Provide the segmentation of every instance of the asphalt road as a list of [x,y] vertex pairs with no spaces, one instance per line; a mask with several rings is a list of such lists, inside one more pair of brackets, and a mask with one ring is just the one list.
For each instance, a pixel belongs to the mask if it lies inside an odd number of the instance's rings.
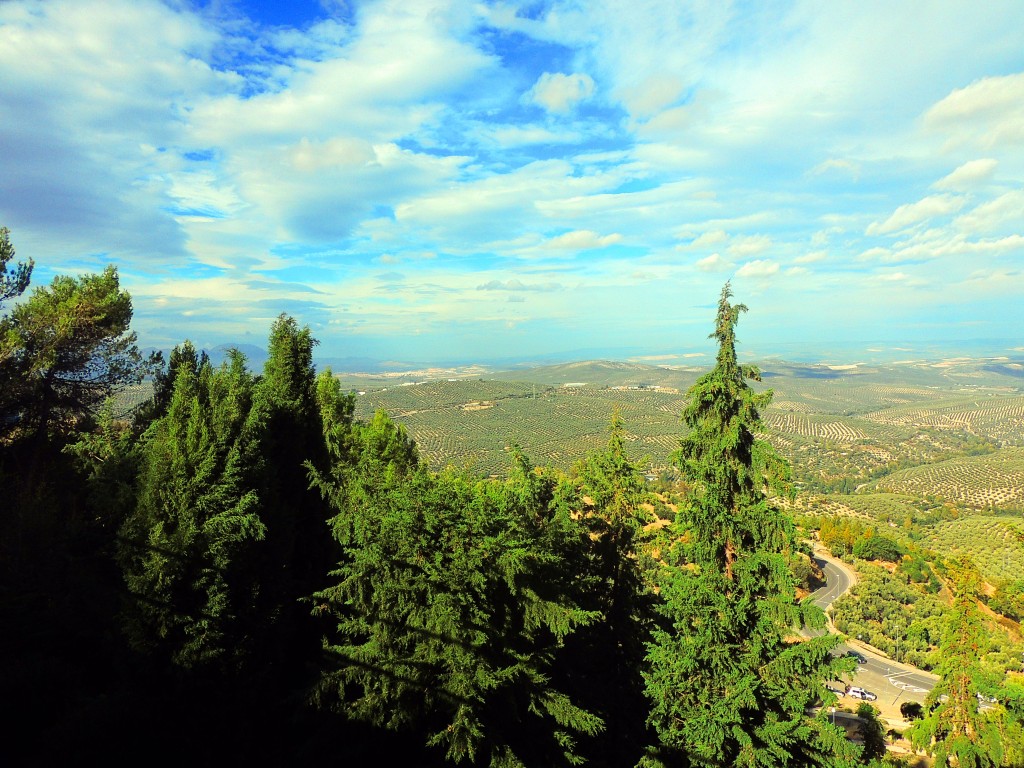
[[[874,704],[883,709],[897,708],[904,701],[924,702],[925,697],[935,684],[937,677],[914,667],[896,662],[865,643],[850,640],[850,644],[839,644],[835,652],[840,655],[854,650],[864,658],[865,662],[860,664],[850,680],[832,681],[835,688],[848,684],[855,685],[875,693],[878,697]],[[826,579],[826,585],[812,594],[815,604],[825,610],[842,594],[852,586],[855,580],[852,574],[837,560],[821,553],[816,553],[814,559],[822,569]]]
[[841,595],[847,591],[853,584],[854,580],[848,572],[834,561],[821,555],[816,555],[814,559],[822,570],[826,579],[826,585],[812,593],[816,605],[825,610]]

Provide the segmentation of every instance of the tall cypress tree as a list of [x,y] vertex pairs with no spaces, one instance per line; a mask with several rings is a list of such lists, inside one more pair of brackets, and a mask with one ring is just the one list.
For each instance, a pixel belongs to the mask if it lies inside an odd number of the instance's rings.
[[833,701],[824,684],[845,667],[828,653],[837,640],[828,636],[800,642],[792,629],[806,616],[821,621],[820,612],[797,603],[787,560],[796,543],[792,522],[770,502],[768,491],[783,488],[787,467],[767,443],[754,437],[761,424],[759,410],[769,403],[771,392],[755,393],[746,381],[759,379],[758,369],[737,363],[735,326],[746,306],[730,304],[731,290],[727,283],[721,294],[714,333],[719,348],[715,367],[691,387],[683,419],[690,431],[681,441],[675,460],[692,490],[676,518],[676,536],[687,543],[671,549],[657,575],[665,623],[649,646],[646,685],[652,704],[650,720],[662,744],[650,762],[691,766],[849,766],[857,751],[823,715],[810,717],[806,713],[816,700]]
[[255,566],[261,578],[259,601],[264,622],[261,652],[268,672],[273,665],[283,677],[275,684],[287,684],[285,678],[311,674],[320,648],[321,632],[301,601],[324,585],[327,574],[338,558],[327,522],[332,513],[320,494],[309,486],[308,467],[324,470],[328,463],[327,432],[346,430],[351,407],[338,398],[337,388],[321,380],[320,393],[312,356],[316,342],[308,327],[300,327],[295,319],[282,313],[272,325],[263,374],[254,388],[252,403],[241,437],[246,462],[238,471],[259,495],[259,515],[267,529],[266,543]]
[[[955,564],[951,586],[955,595],[952,610],[946,615],[938,671],[942,677],[927,697],[927,715],[912,726],[908,734],[915,746],[934,756],[936,768],[951,766],[982,768],[1021,764],[1024,727],[1022,712],[1005,705],[1014,698],[1002,674],[984,668],[982,661],[988,640],[982,613],[978,606],[979,574],[967,559]],[[992,693],[998,694],[993,702],[982,702],[978,694],[988,696]]]
[[252,643],[252,595],[258,588],[245,567],[267,532],[257,513],[257,497],[235,470],[239,460],[238,438],[249,409],[253,383],[237,350],[217,372],[186,342],[181,351],[166,414],[151,426],[142,443],[143,465],[138,502],[123,525],[120,557],[133,604],[126,614],[129,633],[137,647],[149,650],[183,668],[215,666],[233,667],[241,662]]

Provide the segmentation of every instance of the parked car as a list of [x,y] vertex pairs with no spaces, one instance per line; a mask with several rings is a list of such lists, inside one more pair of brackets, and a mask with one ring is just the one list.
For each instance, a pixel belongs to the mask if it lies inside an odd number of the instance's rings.
[[867,658],[862,654],[856,651],[851,650],[844,655],[847,657],[854,658],[860,664],[867,664]]
[[877,699],[877,695],[860,687],[852,686],[847,689],[846,694],[850,697],[867,701],[873,701]]

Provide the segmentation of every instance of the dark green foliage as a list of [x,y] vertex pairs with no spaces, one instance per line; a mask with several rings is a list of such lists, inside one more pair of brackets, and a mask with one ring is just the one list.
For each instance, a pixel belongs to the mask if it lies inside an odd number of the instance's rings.
[[244,572],[256,546],[266,538],[266,527],[259,515],[259,495],[245,483],[243,465],[248,461],[243,434],[254,382],[245,369],[244,358],[237,352],[216,372],[205,359],[201,364],[188,342],[182,348],[166,415],[152,425],[143,442],[144,464],[137,507],[126,521],[122,535],[122,561],[129,590],[136,599],[127,616],[135,646],[153,651],[186,668],[216,663],[228,667],[238,664],[251,648],[253,616],[246,617],[259,586]]
[[633,766],[642,756],[653,739],[645,724],[649,707],[644,692],[642,672],[646,650],[656,619],[656,598],[643,573],[649,559],[644,525],[656,519],[653,512],[654,495],[647,489],[642,469],[626,455],[626,430],[618,410],[613,414],[607,448],[580,461],[571,476],[564,479],[559,489],[560,503],[581,520],[588,534],[582,560],[574,569],[584,582],[583,605],[601,618],[570,636],[558,663],[558,672],[584,707],[599,714],[605,722],[605,731],[587,747],[591,764]]
[[189,341],[177,346],[171,351],[169,361],[165,366],[162,352],[156,352],[151,355],[149,362],[153,380],[153,396],[149,403],[142,406],[136,416],[136,422],[145,425],[166,414],[172,398],[174,383],[179,369],[185,367],[196,373],[200,367],[209,363],[209,357],[205,351],[199,353]]
[[120,290],[117,270],[111,266],[99,275],[84,275],[78,278],[57,276],[49,287],[35,289],[27,300],[15,306],[8,316],[0,319],[0,433],[33,434],[42,438],[52,429],[65,432],[74,431],[77,419],[94,412],[116,387],[140,381],[143,371],[134,333],[128,330],[132,314],[131,299],[127,292]]
[[910,551],[904,555],[897,568],[897,572],[905,577],[908,583],[924,585],[924,589],[930,593],[937,593],[941,588],[941,583],[927,560],[920,552]]
[[767,488],[782,489],[787,467],[766,444],[754,438],[761,425],[758,410],[768,404],[770,393],[756,394],[745,381],[759,376],[756,369],[736,362],[734,327],[744,306],[731,304],[728,284],[721,294],[714,336],[719,344],[716,367],[692,386],[683,419],[691,431],[681,440],[677,458],[682,474],[693,489],[677,517],[676,531],[689,539],[687,546],[672,549],[657,575],[666,627],[657,631],[648,652],[647,691],[652,703],[650,721],[662,743],[657,758],[666,763],[699,766],[849,766],[857,752],[824,715],[807,716],[807,709],[817,700],[833,700],[824,683],[852,666],[850,661],[834,659],[829,652],[837,641],[827,636],[800,642],[792,629],[806,617],[821,623],[821,611],[797,603],[787,559],[796,548],[792,522],[768,501]]
[[863,750],[861,754],[861,760],[866,763],[884,756],[886,752],[885,733],[885,728],[879,717],[879,712],[875,707],[866,702],[861,702],[857,708],[856,713],[860,721],[860,733],[863,744]]
[[903,549],[896,541],[881,535],[875,534],[858,539],[855,543],[853,549],[854,556],[869,560],[884,560],[890,562],[899,562],[903,554]]
[[8,299],[19,297],[24,292],[29,284],[34,263],[31,259],[26,263],[19,263],[12,268],[12,262],[16,253],[10,241],[10,230],[6,227],[0,227],[0,309]]
[[313,675],[322,632],[300,601],[325,584],[326,575],[337,560],[337,551],[326,522],[332,513],[320,494],[310,486],[307,466],[326,471],[329,461],[324,409],[333,410],[332,430],[345,432],[349,412],[340,401],[331,406],[319,388],[311,356],[316,342],[307,326],[301,328],[294,319],[282,314],[271,327],[264,373],[254,388],[252,404],[243,433],[248,459],[242,474],[260,498],[260,517],[268,531],[255,568],[262,578],[258,613],[265,617],[261,653],[270,663],[283,664],[296,675]]
[[794,552],[789,559],[789,568],[797,586],[807,591],[813,591],[823,585],[823,575],[820,569],[808,555],[802,552]]
[[334,585],[315,593],[315,611],[334,618],[337,627],[326,646],[331,661],[319,687],[318,699],[352,717],[391,729],[419,734],[426,745],[440,749],[450,762],[501,766],[554,764],[574,761],[576,735],[594,733],[601,725],[599,719],[578,708],[548,681],[554,657],[566,636],[595,617],[577,606],[565,572],[566,552],[579,544],[580,531],[570,518],[550,511],[553,483],[539,475],[518,455],[508,481],[475,481],[451,469],[436,475],[421,467],[405,431],[380,412],[370,425],[354,425],[348,461],[337,461],[330,477],[314,471],[316,482],[338,512],[331,522],[344,556],[332,575]]
[[[320,496],[309,488],[305,463],[324,468],[327,456],[325,431],[344,431],[351,411],[325,383],[319,399],[312,361],[313,337],[284,315],[273,325],[264,376],[257,380],[246,370],[244,357],[235,350],[218,370],[188,343],[171,353],[171,393],[165,414],[151,425],[143,442],[144,464],[137,507],[124,526],[121,558],[134,606],[127,614],[136,645],[185,668],[212,667],[223,671],[258,666],[260,674],[281,674],[290,667],[301,677],[318,652],[319,632],[299,601],[322,585],[335,554],[327,526],[328,511]],[[323,419],[330,412],[330,428]]]
[[910,720],[919,719],[923,714],[923,706],[918,702],[907,701],[900,704],[900,715],[906,720]]
[[1005,581],[997,585],[994,594],[988,599],[988,604],[991,609],[1011,619],[1020,621],[1024,616],[1024,580],[1015,580],[1013,581]]
[[969,561],[954,564],[952,583],[955,594],[954,606],[947,616],[937,671],[941,677],[926,699],[927,713],[908,730],[907,735],[915,746],[934,756],[936,768],[951,766],[993,767],[1017,763],[1021,756],[1019,745],[1024,732],[1022,714],[995,702],[983,706],[978,694],[985,696],[1003,687],[1002,676],[981,664],[987,638],[983,617],[977,603],[978,575]]

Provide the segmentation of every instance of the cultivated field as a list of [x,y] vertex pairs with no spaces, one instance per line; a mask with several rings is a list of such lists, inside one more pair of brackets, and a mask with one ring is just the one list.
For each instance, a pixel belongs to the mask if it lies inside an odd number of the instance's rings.
[[[776,363],[763,366],[763,387],[775,390],[773,404],[764,412],[765,434],[791,461],[797,486],[818,492],[862,490],[894,472],[1005,446],[1024,446],[1024,381],[986,370],[982,364],[955,363],[843,368]],[[343,378],[344,383],[363,392],[357,401],[357,415],[365,418],[381,407],[406,425],[433,466],[469,464],[482,473],[502,473],[507,467],[507,447],[518,442],[533,462],[567,468],[580,457],[604,444],[611,414],[617,407],[623,415],[634,457],[654,469],[666,466],[683,430],[679,418],[685,404],[685,391],[701,372],[694,368],[668,368],[601,361],[526,369],[469,378],[422,380],[378,377]],[[986,504],[1012,500],[1012,494],[1004,489],[983,500],[976,492],[949,498]],[[912,473],[886,490],[920,494]]]
[[681,434],[679,416],[684,405],[681,394],[646,390],[552,386],[500,381],[442,381],[369,392],[357,400],[357,416],[365,418],[381,407],[405,425],[432,466],[467,465],[482,474],[501,474],[508,468],[508,449],[513,443],[521,445],[532,462],[568,469],[575,461],[605,445],[612,412],[618,407],[625,421],[632,456],[655,467],[665,465]]
[[1019,579],[1024,572],[1024,523],[1019,516],[1005,516],[975,515],[941,523],[923,528],[923,535],[920,540],[921,545],[946,557],[968,555],[987,581],[994,583],[1003,579]]
[[960,457],[895,472],[875,482],[872,486],[882,491],[937,498],[961,503],[973,507],[996,507],[1024,503],[1024,448],[1004,448],[987,455]]

